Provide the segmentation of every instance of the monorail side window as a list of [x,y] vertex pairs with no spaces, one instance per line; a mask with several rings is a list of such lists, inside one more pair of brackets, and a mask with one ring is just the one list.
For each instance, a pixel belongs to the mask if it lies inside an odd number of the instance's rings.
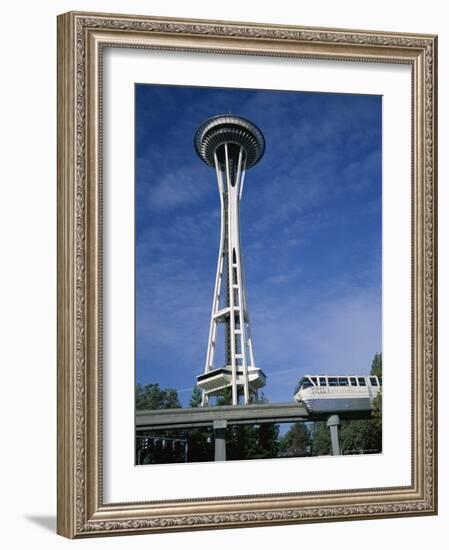
[[353,386],[357,386],[357,381],[355,377],[350,377],[350,385]]
[[329,387],[330,386],[334,386],[332,387],[338,386],[338,383],[337,378],[333,377],[329,377],[328,380]]
[[326,379],[325,377],[321,377],[319,378],[320,386],[327,386]]
[[372,386],[378,386],[377,379],[374,377],[370,377],[370,381]]
[[338,377],[338,382],[339,386],[347,386],[349,385],[348,380],[347,378],[340,377],[339,379]]
[[365,378],[361,377],[358,378],[359,386],[366,386],[366,383]]
[[315,377],[311,377],[311,379],[314,385],[316,386],[318,385],[317,378]]

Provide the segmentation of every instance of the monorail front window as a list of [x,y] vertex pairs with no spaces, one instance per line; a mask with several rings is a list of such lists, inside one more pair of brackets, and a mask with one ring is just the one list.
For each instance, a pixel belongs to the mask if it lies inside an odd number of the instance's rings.
[[295,393],[303,389],[306,389],[313,386],[313,385],[310,379],[306,378],[302,378],[295,389]]

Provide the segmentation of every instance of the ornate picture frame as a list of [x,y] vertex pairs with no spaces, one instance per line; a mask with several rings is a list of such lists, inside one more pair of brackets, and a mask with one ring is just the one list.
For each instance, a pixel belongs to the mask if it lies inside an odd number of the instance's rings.
[[[309,522],[428,515],[437,514],[437,277],[436,174],[437,144],[437,37],[429,35],[313,28],[246,23],[71,12],[58,16],[58,512],[57,529],[59,534],[71,538],[111,535],[288,524]],[[104,502],[103,397],[103,237],[103,153],[102,148],[103,54],[106,48],[119,48],[259,57],[285,58],[408,65],[411,70],[411,180],[411,344],[411,484],[400,486],[278,493],[264,492],[247,495],[220,495],[205,498],[153,499],[150,490],[146,501]]]

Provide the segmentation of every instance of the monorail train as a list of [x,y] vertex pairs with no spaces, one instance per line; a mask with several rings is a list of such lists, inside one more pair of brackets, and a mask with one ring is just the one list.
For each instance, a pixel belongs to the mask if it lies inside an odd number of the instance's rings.
[[318,414],[323,413],[356,412],[372,410],[372,401],[381,389],[381,380],[376,376],[347,376],[337,375],[333,376],[323,375],[305,375],[299,382],[294,392],[294,399],[299,403],[303,403],[309,412]]

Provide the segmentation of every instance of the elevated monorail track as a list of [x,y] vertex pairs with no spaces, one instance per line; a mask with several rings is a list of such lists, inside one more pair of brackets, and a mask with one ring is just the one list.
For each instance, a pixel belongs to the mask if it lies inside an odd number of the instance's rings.
[[[237,424],[284,423],[306,421],[326,421],[330,414],[310,414],[303,404],[293,403],[262,404],[185,408],[149,410],[136,411],[136,428],[138,432],[154,429],[194,428],[204,426],[213,426],[216,421],[225,421],[230,425]],[[339,413],[340,419],[364,419],[371,418],[371,411],[360,411],[356,412]]]
[[371,411],[351,411],[334,414],[311,414],[302,403],[291,403],[263,404],[205,407],[147,410],[136,411],[136,431],[138,435],[154,430],[173,429],[184,429],[210,426],[214,429],[215,451],[215,460],[226,460],[226,429],[228,425],[251,424],[326,421],[331,433],[332,451],[333,455],[339,455],[338,427],[341,419],[371,419]]

